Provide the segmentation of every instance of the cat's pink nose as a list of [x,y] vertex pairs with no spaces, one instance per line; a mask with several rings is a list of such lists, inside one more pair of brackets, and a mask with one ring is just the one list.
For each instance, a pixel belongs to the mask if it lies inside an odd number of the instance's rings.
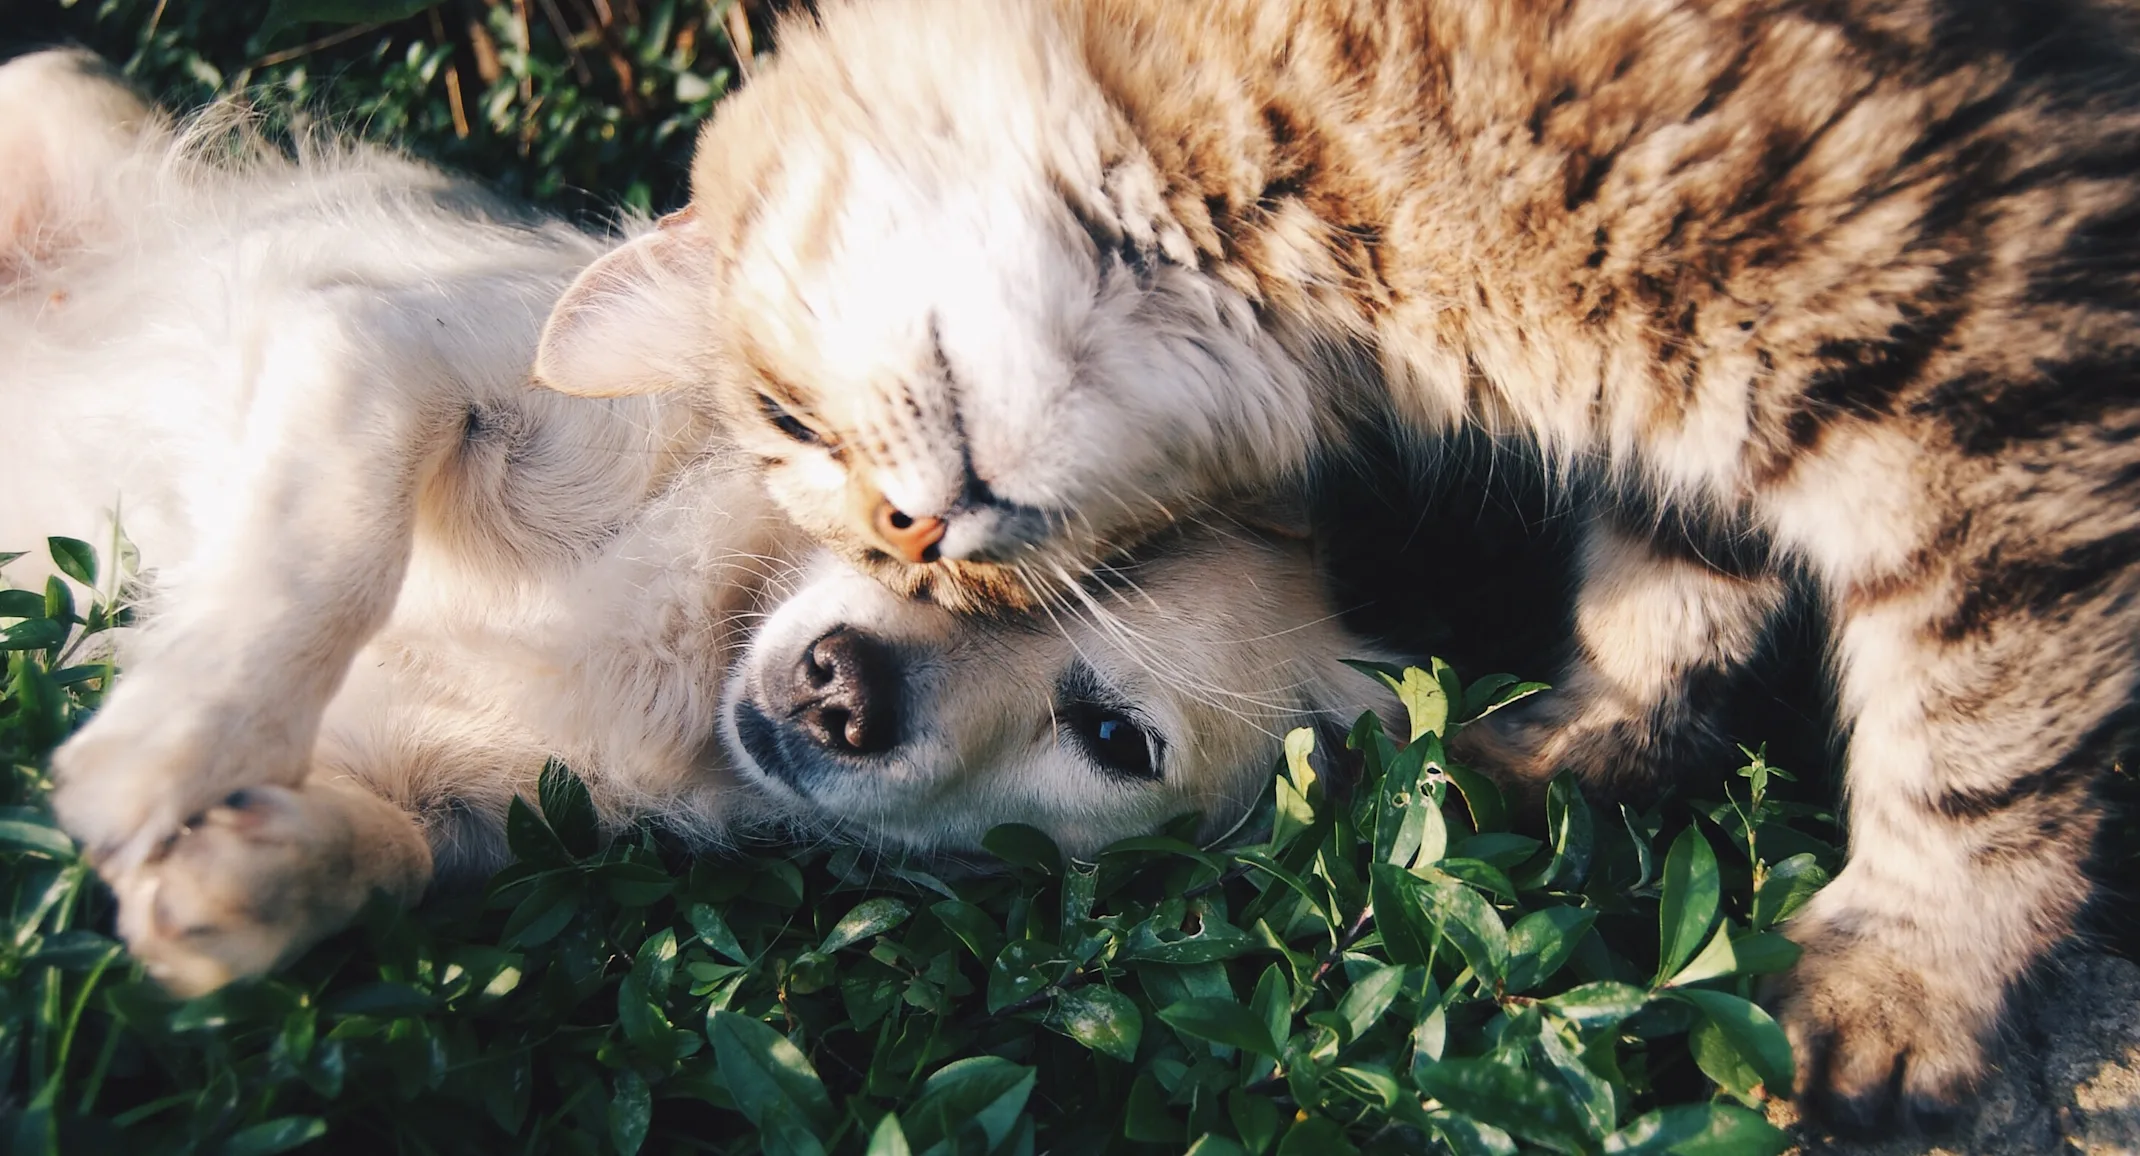
[[940,557],[939,544],[947,531],[942,519],[931,516],[915,518],[897,509],[887,501],[880,501],[873,512],[873,527],[878,538],[893,555],[913,564],[932,563]]

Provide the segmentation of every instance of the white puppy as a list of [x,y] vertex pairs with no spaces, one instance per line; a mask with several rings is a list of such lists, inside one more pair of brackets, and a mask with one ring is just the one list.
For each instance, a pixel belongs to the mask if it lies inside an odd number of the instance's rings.
[[[1223,526],[1191,527],[1028,618],[964,618],[897,596],[814,551],[779,517],[705,412],[685,396],[587,401],[530,387],[527,370],[548,308],[605,242],[501,206],[471,185],[375,150],[313,147],[287,158],[227,109],[176,131],[77,54],[43,54],[0,66],[0,406],[0,455],[14,480],[0,511],[0,546],[86,531],[115,504],[147,563],[142,622],[118,643],[126,675],[93,720],[55,756],[57,811],[118,891],[126,940],[170,987],[192,992],[271,968],[346,922],[375,888],[412,902],[442,866],[497,864],[504,812],[554,757],[582,775],[607,826],[653,817],[704,846],[762,829],[841,835],[892,849],[966,850],[995,823],[1027,821],[1079,854],[1189,811],[1222,830],[1262,788],[1286,730],[1392,704],[1337,660],[1368,649],[1334,623],[1303,544]],[[24,558],[7,577],[43,581]]]

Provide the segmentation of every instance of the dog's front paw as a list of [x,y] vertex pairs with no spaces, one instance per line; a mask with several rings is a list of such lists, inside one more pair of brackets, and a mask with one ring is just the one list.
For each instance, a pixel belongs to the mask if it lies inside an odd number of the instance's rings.
[[1959,982],[1879,937],[1849,934],[1816,917],[1788,929],[1805,951],[1798,965],[1775,984],[1769,1000],[1792,1045],[1797,1068],[1797,1098],[1809,1113],[1838,1128],[1861,1133],[1940,1130],[1965,1112],[1969,1096],[1987,1074],[1987,1047],[1997,1025],[2003,984]]
[[188,823],[234,791],[262,784],[296,785],[309,769],[309,735],[271,712],[248,710],[242,702],[227,702],[152,667],[134,673],[79,733],[54,752],[52,804],[62,826],[81,843],[86,857],[113,881],[132,872]]
[[348,924],[367,897],[374,874],[359,858],[365,854],[339,794],[268,786],[237,791],[171,836],[139,866],[117,877],[120,934],[151,976],[176,995],[189,996],[210,991],[236,979],[264,974],[289,961],[316,941]]

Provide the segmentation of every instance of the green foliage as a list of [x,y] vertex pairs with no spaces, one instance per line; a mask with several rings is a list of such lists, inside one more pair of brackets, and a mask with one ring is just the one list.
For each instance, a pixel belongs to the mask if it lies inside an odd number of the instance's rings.
[[730,33],[748,27],[732,0],[473,0],[468,4],[394,0],[11,0],[0,32],[79,39],[121,65],[144,91],[175,109],[193,108],[221,95],[239,93],[263,109],[403,146],[447,166],[484,177],[506,194],[604,217],[618,201],[644,212],[679,206],[696,129],[744,71]]
[[[1784,1141],[1753,1108],[1791,1077],[1791,1055],[1776,1024],[1748,999],[1756,976],[1788,966],[1796,951],[1768,927],[1815,885],[1834,852],[1790,820],[1819,819],[1769,793],[1780,773],[1755,755],[1727,802],[1640,812],[1597,808],[1561,779],[1535,818],[1447,759],[1444,739],[1521,688],[1508,679],[1462,685],[1448,668],[1383,672],[1415,713],[1406,744],[1364,717],[1341,754],[1295,733],[1256,824],[1266,841],[1217,851],[1186,842],[1187,822],[1076,863],[1032,827],[992,832],[1001,871],[953,878],[831,847],[692,861],[644,830],[602,845],[584,787],[555,764],[509,817],[514,862],[479,889],[405,914],[381,906],[284,974],[186,1002],[165,998],[110,939],[111,902],[41,806],[48,749],[92,710],[112,675],[104,664],[67,665],[94,635],[124,617],[119,565],[78,615],[66,584],[0,594],[8,680],[0,722],[9,771],[1,814],[0,1053],[15,1152],[279,1152],[310,1146],[369,1151],[1002,1153],[1159,1147],[1205,1153],[1462,1152],[1774,1154]],[[84,583],[100,577],[96,550],[55,538],[54,563]],[[1361,764],[1348,792],[1326,770],[1339,757]]]

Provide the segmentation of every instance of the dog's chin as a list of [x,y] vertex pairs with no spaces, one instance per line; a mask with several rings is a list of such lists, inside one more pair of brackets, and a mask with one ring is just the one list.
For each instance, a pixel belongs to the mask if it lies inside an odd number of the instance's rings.
[[813,810],[821,808],[811,785],[822,772],[795,756],[781,734],[779,724],[747,697],[743,697],[730,708],[728,721],[734,741],[732,750],[741,757],[737,759],[739,776],[777,797]]

